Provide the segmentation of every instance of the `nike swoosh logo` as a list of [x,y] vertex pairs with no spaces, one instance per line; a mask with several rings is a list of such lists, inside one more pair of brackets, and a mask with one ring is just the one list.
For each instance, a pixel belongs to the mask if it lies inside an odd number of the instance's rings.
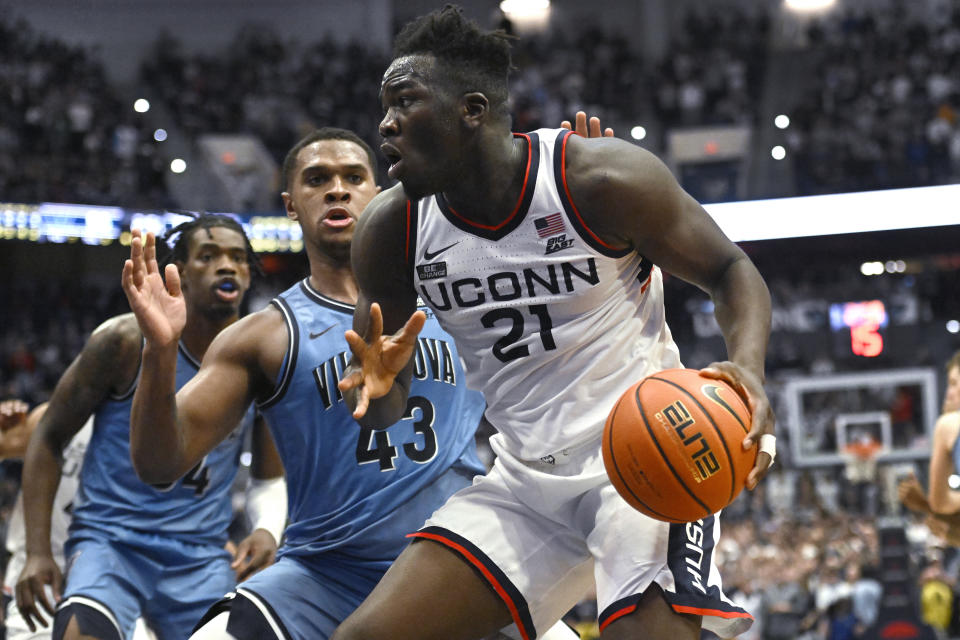
[[460,243],[462,241],[457,241],[432,253],[428,248],[424,253],[424,259],[430,261],[428,260],[432,260],[448,250],[453,247]]
[[714,384],[704,384],[701,388],[702,392],[711,400],[718,404],[733,416],[745,431],[749,431],[748,427],[743,422],[741,418],[736,411],[732,408],[730,404],[720,396],[720,387]]
[[323,335],[338,325],[334,324],[321,331],[316,333],[310,332],[309,337],[310,339],[314,339]]

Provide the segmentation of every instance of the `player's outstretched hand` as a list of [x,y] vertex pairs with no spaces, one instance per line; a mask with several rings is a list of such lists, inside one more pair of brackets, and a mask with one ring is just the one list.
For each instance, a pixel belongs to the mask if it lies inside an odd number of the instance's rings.
[[587,138],[610,137],[614,137],[614,132],[612,128],[601,129],[600,119],[596,116],[589,118],[589,127],[588,124],[588,119],[585,112],[577,111],[575,118],[575,126],[571,126],[570,121],[565,120],[561,123],[561,127],[567,129],[573,129],[575,133]]
[[[712,363],[700,371],[702,376],[726,381],[739,393],[750,410],[752,418],[750,430],[741,444],[745,450],[758,446],[761,436],[766,434],[775,435],[775,417],[762,383],[756,374],[733,362],[725,361]],[[758,453],[754,468],[748,473],[745,486],[752,491],[766,474],[773,461],[773,457],[761,449]]]
[[930,513],[929,504],[924,489],[915,475],[911,474],[901,480],[898,484],[898,495],[902,504],[912,511],[923,513]]
[[353,358],[339,384],[340,391],[354,391],[356,395],[356,403],[353,415],[356,420],[365,415],[371,400],[385,396],[391,390],[395,377],[406,365],[416,348],[417,336],[422,329],[426,320],[424,312],[419,310],[413,313],[402,328],[394,334],[384,337],[382,315],[379,304],[373,302],[369,311],[369,342],[353,330],[346,331],[345,336],[353,354]]
[[270,566],[275,560],[277,549],[277,543],[272,534],[264,529],[257,529],[240,542],[233,553],[234,559],[230,566],[235,570],[238,583],[264,568]]
[[156,256],[156,243],[154,235],[148,232],[144,238],[139,230],[133,230],[130,257],[124,264],[122,274],[122,285],[130,306],[147,341],[159,345],[177,344],[186,322],[186,305],[180,286],[180,279],[176,265],[168,264],[162,278],[159,271]]
[[[49,625],[41,611],[41,608],[52,621],[56,606],[61,598],[63,579],[62,573],[51,555],[36,555],[28,554],[26,561],[15,588],[17,606],[31,632],[35,632],[38,626],[45,628]],[[45,588],[48,584],[50,589]]]
[[13,399],[0,402],[0,432],[5,432],[20,426],[23,424],[29,411],[29,405],[24,401],[17,399]]

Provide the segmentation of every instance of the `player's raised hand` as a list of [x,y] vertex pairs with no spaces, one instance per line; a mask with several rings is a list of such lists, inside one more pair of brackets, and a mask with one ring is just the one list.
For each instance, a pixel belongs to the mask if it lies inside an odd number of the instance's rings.
[[277,543],[272,534],[265,529],[257,528],[240,543],[232,553],[234,557],[231,567],[235,571],[238,582],[243,581],[251,575],[272,564],[276,558]]
[[5,432],[23,424],[29,411],[29,405],[24,401],[17,399],[0,401],[0,432]]
[[[766,474],[772,464],[775,453],[775,417],[762,383],[756,374],[733,362],[726,361],[713,363],[699,371],[704,377],[725,380],[739,393],[750,410],[752,418],[750,430],[741,444],[745,450],[760,445],[755,465],[748,475],[744,486],[752,491]],[[764,439],[771,443],[765,446]]]
[[916,476],[911,473],[898,483],[898,496],[901,502],[910,510],[923,513],[929,513],[930,511],[926,493]]
[[180,286],[180,279],[176,265],[168,265],[162,278],[159,271],[156,255],[156,243],[154,235],[148,232],[144,238],[139,230],[133,230],[132,235],[130,258],[125,261],[122,274],[122,285],[130,306],[147,341],[159,345],[176,344],[186,323],[186,305]]
[[353,354],[353,358],[338,386],[341,391],[354,391],[356,395],[356,404],[353,415],[357,420],[365,415],[371,400],[384,396],[390,392],[397,374],[405,367],[416,347],[417,336],[422,329],[426,320],[426,315],[420,310],[413,313],[402,328],[394,334],[384,337],[381,307],[376,303],[372,303],[369,313],[369,340],[365,339],[353,330],[349,330],[344,334]]
[[26,561],[15,588],[17,606],[31,632],[35,632],[38,626],[46,628],[48,623],[43,614],[44,612],[52,621],[56,606],[61,598],[63,579],[62,573],[51,555],[42,555],[28,554]]
[[575,133],[587,138],[610,137],[614,137],[614,132],[612,128],[608,127],[602,130],[599,118],[595,116],[588,119],[585,112],[577,111],[575,118],[575,126],[571,126],[570,121],[565,120],[561,123],[561,127],[567,129],[573,129]]

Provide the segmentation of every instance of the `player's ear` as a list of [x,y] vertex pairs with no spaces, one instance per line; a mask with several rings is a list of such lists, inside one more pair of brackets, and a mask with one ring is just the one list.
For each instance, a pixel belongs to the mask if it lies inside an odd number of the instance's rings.
[[298,220],[297,213],[293,205],[292,199],[289,193],[285,191],[281,193],[281,197],[283,201],[284,207],[286,214],[289,219],[294,221]]
[[480,92],[471,92],[463,95],[461,101],[463,118],[468,127],[475,128],[481,125],[489,112],[490,104],[486,96]]

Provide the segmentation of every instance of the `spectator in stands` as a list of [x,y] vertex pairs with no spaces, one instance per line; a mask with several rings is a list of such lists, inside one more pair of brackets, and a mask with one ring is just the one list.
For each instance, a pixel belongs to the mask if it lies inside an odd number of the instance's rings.
[[877,576],[877,569],[873,564],[862,565],[858,562],[850,564],[847,568],[846,579],[851,585],[851,598],[852,612],[857,622],[858,635],[862,635],[864,631],[875,623],[878,617],[883,590]]

